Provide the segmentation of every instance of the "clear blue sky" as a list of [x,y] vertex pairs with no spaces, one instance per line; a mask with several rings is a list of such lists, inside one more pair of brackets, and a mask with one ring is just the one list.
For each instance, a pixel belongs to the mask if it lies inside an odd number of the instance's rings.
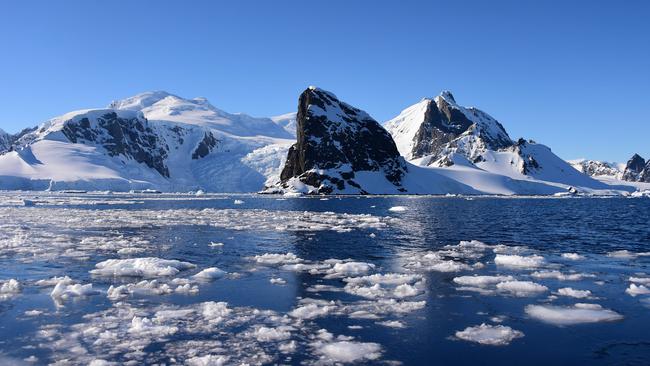
[[0,128],[14,132],[70,110],[106,106],[110,101],[148,90],[166,90],[185,97],[205,96],[216,106],[230,112],[244,112],[258,116],[270,116],[295,110],[299,93],[310,84],[335,92],[340,98],[369,112],[379,121],[387,120],[420,99],[450,88],[460,104],[477,106],[502,121],[513,138],[523,136],[547,144],[562,157],[625,161],[634,151],[650,158],[650,1],[519,1],[369,1],[170,1],[4,0],[0,14]]

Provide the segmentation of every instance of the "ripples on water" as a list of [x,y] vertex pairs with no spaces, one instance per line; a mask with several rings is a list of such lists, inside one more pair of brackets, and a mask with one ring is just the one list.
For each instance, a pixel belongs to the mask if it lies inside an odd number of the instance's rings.
[[[525,198],[399,197],[297,198],[279,199],[267,196],[100,195],[30,194],[9,192],[0,195],[0,362],[87,364],[91,362],[194,364],[284,363],[289,364],[325,364],[340,362],[426,364],[646,364],[650,363],[649,337],[650,275],[650,200],[617,198],[567,199]],[[104,260],[152,257],[183,262],[151,262],[147,268],[128,268],[129,261],[118,262],[118,273],[93,271]],[[212,266],[224,271],[213,270],[214,278],[197,278],[192,275]],[[36,202],[34,207],[24,207],[23,198]]]

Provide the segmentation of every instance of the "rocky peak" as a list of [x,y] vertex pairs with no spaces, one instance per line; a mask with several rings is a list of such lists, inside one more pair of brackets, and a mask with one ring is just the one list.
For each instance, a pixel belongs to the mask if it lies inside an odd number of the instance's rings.
[[650,161],[646,162],[644,158],[637,154],[634,154],[628,161],[622,176],[623,180],[630,181],[646,182],[650,182]]
[[309,187],[309,193],[320,193],[347,192],[366,193],[361,183],[356,180],[356,174],[361,171],[378,172],[389,182],[395,186],[400,187],[402,177],[408,169],[389,133],[365,112],[339,100],[333,93],[314,87],[309,87],[300,95],[297,117],[296,143],[289,150],[287,160],[281,174],[281,183],[285,188],[297,181]]
[[474,160],[480,149],[500,150],[514,144],[501,124],[486,113],[476,108],[459,106],[450,91],[444,91],[433,99],[424,98],[421,102],[406,109],[398,116],[385,124],[396,142],[402,154],[408,159],[416,159],[429,156],[429,161],[437,161],[452,152],[460,152],[467,155],[467,159]]

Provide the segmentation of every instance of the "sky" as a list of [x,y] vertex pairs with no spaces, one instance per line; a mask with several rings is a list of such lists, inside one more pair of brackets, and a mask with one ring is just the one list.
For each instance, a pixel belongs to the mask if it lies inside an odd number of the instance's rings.
[[499,120],[513,138],[525,137],[547,145],[565,159],[584,158],[625,162],[634,152],[650,158],[650,20],[650,1],[632,0],[617,2],[592,0],[392,1],[365,0],[293,1],[170,1],[6,0],[0,12],[0,128],[12,133],[72,110],[103,107],[116,100],[149,90],[163,90],[188,98],[203,96],[220,109],[260,116],[271,116],[296,111],[298,94],[311,84],[325,89],[383,122],[424,97],[432,97],[444,90],[451,90],[459,104],[478,107]]

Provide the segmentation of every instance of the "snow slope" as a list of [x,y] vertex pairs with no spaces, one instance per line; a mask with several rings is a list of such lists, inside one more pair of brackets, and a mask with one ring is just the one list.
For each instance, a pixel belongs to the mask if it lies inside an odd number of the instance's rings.
[[278,174],[282,161],[277,151],[287,148],[291,135],[270,119],[252,117],[242,114],[231,114],[218,110],[202,98],[184,99],[165,92],[149,92],[111,103],[108,109],[96,109],[71,112],[43,123],[38,129],[21,137],[14,145],[14,151],[0,155],[0,189],[48,189],[125,190],[150,188],[165,191],[203,190],[217,192],[250,192],[259,190],[268,178]]

